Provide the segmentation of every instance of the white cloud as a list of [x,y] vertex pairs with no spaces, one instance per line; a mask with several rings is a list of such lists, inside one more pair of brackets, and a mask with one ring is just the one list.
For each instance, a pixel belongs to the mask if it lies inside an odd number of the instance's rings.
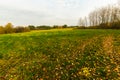
[[76,21],[80,18],[78,17],[85,16],[92,10],[96,8],[110,4],[113,4],[117,2],[117,0],[0,0],[0,16],[1,16],[0,20],[0,24],[4,24],[10,21],[11,22],[12,22],[16,25],[26,25],[31,24],[35,25],[48,24],[52,25],[57,24],[66,24],[64,23],[71,25],[76,25],[78,21]]

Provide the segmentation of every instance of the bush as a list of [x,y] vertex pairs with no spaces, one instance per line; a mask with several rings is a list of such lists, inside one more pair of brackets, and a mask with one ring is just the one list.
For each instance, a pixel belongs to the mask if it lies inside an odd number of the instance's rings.
[[14,27],[15,33],[28,32],[30,31],[30,29],[26,27],[19,26],[15,28]]
[[37,26],[37,28],[35,29],[42,30],[47,30],[52,28],[50,26],[46,26],[44,25],[42,26]]
[[30,25],[27,27],[31,30],[35,30],[37,28],[35,26],[31,25]]
[[66,24],[61,27],[63,28],[67,28],[68,26]]

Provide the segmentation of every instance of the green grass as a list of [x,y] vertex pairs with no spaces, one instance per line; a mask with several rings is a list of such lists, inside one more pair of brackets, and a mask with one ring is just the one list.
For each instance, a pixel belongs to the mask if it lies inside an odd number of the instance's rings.
[[104,80],[108,79],[110,80],[114,79],[115,80],[119,80],[120,78],[120,30],[96,30],[92,29],[92,30],[88,29],[84,30],[61,29],[57,30],[49,30],[35,31],[24,33],[12,34],[8,34],[0,35],[0,80],[60,80],[83,80],[81,79],[90,80],[94,80],[92,79],[99,80]]

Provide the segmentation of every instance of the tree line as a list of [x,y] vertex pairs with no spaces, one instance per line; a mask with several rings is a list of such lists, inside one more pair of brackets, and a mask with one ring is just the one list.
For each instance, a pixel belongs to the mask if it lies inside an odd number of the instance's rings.
[[71,26],[67,26],[65,23],[64,25],[60,25],[62,26],[58,25],[49,26],[45,25],[38,26],[30,25],[28,26],[30,30],[42,30],[55,29],[68,28]]
[[96,9],[90,13],[89,14],[87,17],[81,18],[79,20],[79,28],[100,28],[104,29],[102,28],[107,29],[120,29],[120,5],[110,5],[100,8]]
[[27,27],[23,27],[21,26],[15,27],[11,24],[13,23],[8,23],[4,26],[0,26],[0,34],[3,34],[14,33],[27,32],[31,30]]
[[28,32],[32,30],[44,30],[55,29],[59,29],[68,28],[68,26],[66,24],[61,26],[57,25],[52,26],[42,25],[39,26],[29,25],[25,27],[23,26],[14,26],[12,23],[8,23],[4,26],[0,26],[0,34],[4,34],[13,33],[17,33]]

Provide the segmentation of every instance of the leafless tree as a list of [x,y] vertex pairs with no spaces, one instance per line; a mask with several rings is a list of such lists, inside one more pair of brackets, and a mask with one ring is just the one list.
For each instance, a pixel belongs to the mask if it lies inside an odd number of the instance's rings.
[[80,18],[78,23],[79,23],[80,28],[81,26],[85,26],[85,22],[83,18]]
[[80,26],[88,26],[86,25],[92,26],[96,26],[107,27],[111,27],[118,26],[116,27],[120,26],[120,0],[118,0],[119,5],[108,5],[108,6],[97,9],[96,9],[89,14],[88,17],[84,17],[84,19],[82,18],[80,18],[79,23]]
[[84,20],[85,26],[88,26],[88,21],[86,16],[85,15]]

